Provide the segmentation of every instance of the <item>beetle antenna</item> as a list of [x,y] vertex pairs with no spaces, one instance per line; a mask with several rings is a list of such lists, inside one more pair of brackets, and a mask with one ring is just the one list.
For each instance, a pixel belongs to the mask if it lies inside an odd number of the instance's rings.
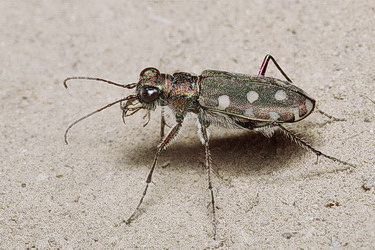
[[68,144],[67,136],[70,129],[75,125],[81,121],[95,114],[96,113],[100,112],[105,109],[110,107],[120,102],[126,101],[130,99],[135,98],[134,94],[129,96],[115,101],[100,108],[82,117],[75,121],[71,124],[68,127],[65,132],[64,137],[65,143]]
[[135,87],[136,87],[137,83],[125,84],[120,84],[115,82],[100,78],[92,77],[83,77],[80,76],[76,77],[70,77],[66,78],[63,82],[63,84],[65,88],[68,88],[67,81],[74,80],[80,80],[80,79],[96,81],[104,82],[108,84],[113,85],[124,88],[131,89]]

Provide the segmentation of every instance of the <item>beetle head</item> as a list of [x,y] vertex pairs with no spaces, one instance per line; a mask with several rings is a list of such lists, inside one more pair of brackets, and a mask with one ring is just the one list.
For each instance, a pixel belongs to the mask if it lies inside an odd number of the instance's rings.
[[159,70],[155,68],[150,67],[144,69],[140,74],[140,78],[137,84],[136,89],[136,95],[139,102],[145,108],[149,110],[154,110],[157,105],[162,105],[163,101],[163,96],[165,80],[165,74],[160,74]]
[[163,93],[166,74],[160,74],[159,70],[155,68],[150,67],[144,69],[140,74],[140,79],[135,85],[136,90],[134,95],[124,103],[121,103],[121,108],[123,111],[123,121],[126,116],[130,116],[142,109],[146,109],[148,112],[148,117],[151,111],[155,110],[156,106],[164,103]]

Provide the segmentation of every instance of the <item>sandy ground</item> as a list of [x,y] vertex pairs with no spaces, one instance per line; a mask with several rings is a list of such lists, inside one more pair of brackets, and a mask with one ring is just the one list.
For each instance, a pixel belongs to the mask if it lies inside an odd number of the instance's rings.
[[[1,102],[0,231],[2,249],[49,248],[109,249],[114,248],[181,248],[324,249],[345,247],[349,249],[375,249],[375,176],[374,172],[375,86],[375,5],[373,1],[265,1],[153,1],[92,1],[0,1],[0,27],[0,98]],[[80,81],[72,83],[67,91],[61,83],[65,77],[79,75],[101,77],[124,83],[136,82],[143,67],[154,66],[167,73],[181,70],[198,74],[205,69],[218,69],[234,72],[256,74],[263,58],[268,53],[272,54],[294,82],[316,99],[320,108],[332,115],[347,119],[342,122],[331,122],[316,112],[301,122],[287,126],[326,154],[361,165],[344,171],[346,166],[321,158],[317,165],[315,155],[302,149],[278,133],[271,139],[255,133],[217,128],[211,128],[211,147],[216,174],[213,181],[217,201],[218,241],[213,241],[203,149],[197,137],[194,116],[187,120],[180,136],[162,155],[140,215],[130,226],[119,225],[120,221],[130,215],[139,200],[159,137],[160,112],[154,112],[150,124],[144,128],[143,113],[129,118],[125,127],[121,120],[121,111],[117,105],[79,124],[71,130],[69,146],[63,142],[64,129],[74,120],[112,101],[128,95],[132,92],[99,83]],[[271,64],[268,75],[283,78]],[[172,116],[167,122],[173,124]]]

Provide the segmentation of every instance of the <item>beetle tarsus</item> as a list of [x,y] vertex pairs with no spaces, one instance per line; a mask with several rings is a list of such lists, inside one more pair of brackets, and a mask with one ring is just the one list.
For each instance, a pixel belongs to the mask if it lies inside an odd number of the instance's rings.
[[205,150],[205,164],[207,175],[208,184],[208,188],[210,192],[211,199],[212,213],[213,236],[213,239],[216,240],[217,236],[217,224],[216,213],[215,200],[212,182],[212,177],[213,171],[211,155],[209,148],[209,139],[207,131],[207,127],[206,127],[204,122],[201,118],[199,121],[200,126],[200,134],[202,137],[202,142],[204,146]]
[[346,121],[346,119],[342,118],[337,118],[333,116],[332,116],[325,112],[319,109],[315,109],[317,112],[326,117],[332,120],[333,121]]
[[133,213],[131,215],[126,221],[125,219],[125,224],[129,224],[134,220],[136,215],[138,212],[141,205],[142,204],[145,197],[146,196],[149,185],[152,181],[152,176],[157,163],[158,158],[160,154],[170,143],[178,134],[182,126],[182,121],[183,120],[179,121],[178,122],[160,144],[158,145],[157,150],[154,157],[153,163],[146,180],[146,185],[139,202]]
[[[357,167],[355,164],[341,160],[337,158],[326,154],[316,149],[306,142],[295,135],[279,123],[275,123],[275,125],[279,127],[287,137],[298,144],[302,147],[306,149],[311,151],[317,155],[317,157],[322,156],[333,161],[340,163],[347,166],[354,167],[354,168]],[[345,168],[344,170],[348,169],[349,168]]]

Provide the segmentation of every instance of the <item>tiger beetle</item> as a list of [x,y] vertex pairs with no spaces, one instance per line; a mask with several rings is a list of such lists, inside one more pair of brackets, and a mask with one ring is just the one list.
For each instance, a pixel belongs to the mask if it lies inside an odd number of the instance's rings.
[[[209,147],[209,138],[207,130],[210,125],[214,125],[228,128],[253,130],[261,132],[269,138],[278,127],[286,136],[304,148],[313,152],[317,157],[322,156],[331,160],[354,168],[355,165],[326,154],[316,149],[283,126],[284,123],[292,123],[300,121],[312,113],[315,107],[315,100],[300,88],[296,87],[271,55],[266,55],[257,76],[213,70],[204,70],[199,77],[182,71],[171,74],[160,73],[158,69],[150,67],[141,71],[138,83],[121,84],[100,78],[86,77],[71,77],[64,80],[64,85],[67,89],[67,81],[81,79],[98,81],[128,89],[136,89],[134,94],[113,102],[73,122],[66,130],[64,137],[67,145],[67,135],[72,126],[85,119],[115,104],[120,103],[124,123],[125,118],[134,114],[143,109],[147,111],[148,122],[150,118],[150,112],[155,110],[156,106],[167,106],[174,112],[176,123],[167,135],[163,136],[166,123],[162,111],[161,128],[162,141],[158,146],[147,178],[145,188],[135,209],[128,219],[123,221],[129,225],[135,218],[146,195],[159,155],[179,133],[186,115],[190,112],[196,114],[198,119],[198,133],[205,150],[205,166],[207,171],[208,187],[211,198],[213,233],[213,238],[216,239],[217,231],[217,224],[215,208],[215,200],[212,182],[213,167]],[[269,61],[273,62],[287,81],[265,76]],[[319,110],[317,111],[332,119],[339,120]]]

